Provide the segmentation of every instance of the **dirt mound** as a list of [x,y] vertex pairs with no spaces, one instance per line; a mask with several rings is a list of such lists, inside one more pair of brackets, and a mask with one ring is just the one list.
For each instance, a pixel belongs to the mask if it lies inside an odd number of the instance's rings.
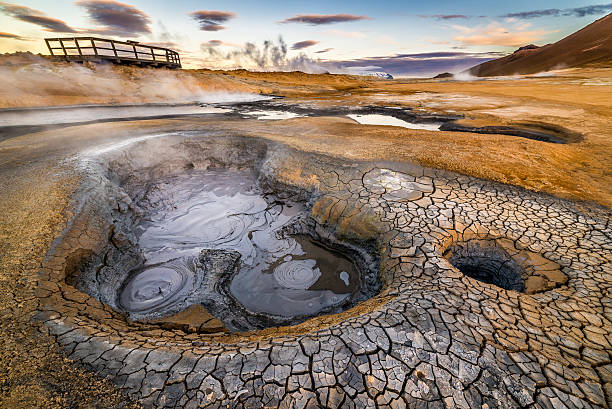
[[439,74],[433,77],[435,79],[453,78],[454,76],[453,74],[448,72],[444,72],[444,73]]
[[498,76],[520,74],[532,74],[557,69],[579,67],[596,63],[612,64],[612,14],[609,14],[571,35],[555,43],[546,45],[542,47],[538,47],[531,44],[520,48],[512,54],[505,57],[483,63],[470,69],[470,73],[477,76]]

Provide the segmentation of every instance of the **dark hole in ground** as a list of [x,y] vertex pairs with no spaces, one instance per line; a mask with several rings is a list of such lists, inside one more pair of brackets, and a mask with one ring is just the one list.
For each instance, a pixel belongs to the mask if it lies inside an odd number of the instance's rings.
[[489,246],[474,242],[468,242],[464,243],[458,243],[446,250],[445,255],[451,264],[465,275],[488,284],[492,284],[505,289],[524,292],[525,287],[522,275],[522,269],[503,248],[498,247],[493,244]]
[[92,251],[83,249],[77,249],[69,255],[66,259],[66,263],[64,271],[65,273],[65,280],[67,284],[72,286],[76,286],[79,280],[80,272],[91,267],[94,256],[94,254]]

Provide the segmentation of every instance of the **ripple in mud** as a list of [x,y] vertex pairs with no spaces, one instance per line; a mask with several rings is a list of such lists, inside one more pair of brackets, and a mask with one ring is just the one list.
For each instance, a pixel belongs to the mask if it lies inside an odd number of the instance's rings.
[[273,253],[263,254],[255,264],[241,269],[230,285],[231,292],[241,304],[251,311],[261,312],[288,317],[314,314],[325,308],[336,305],[344,301],[360,287],[359,275],[352,262],[341,255],[314,243],[307,238],[298,236],[285,239],[290,245],[285,253]]
[[183,296],[185,291],[193,287],[193,275],[180,266],[173,268],[170,266],[151,266],[140,271],[132,276],[122,291],[120,296],[119,303],[125,310],[133,312],[139,312],[157,310]]
[[144,268],[130,276],[119,297],[119,304],[127,310],[142,313],[164,309],[172,310],[172,303],[182,302],[197,285],[188,263],[167,262],[171,260],[187,260],[196,256],[203,249],[235,250],[241,254],[240,268],[229,284],[230,295],[250,312],[289,317],[312,315],[343,303],[360,288],[360,276],[353,263],[342,255],[315,243],[307,237],[286,235],[282,229],[305,216],[306,212],[300,205],[277,201],[272,197],[266,197],[258,186],[253,172],[221,169],[202,171],[194,170],[158,181],[148,189],[140,203],[149,211],[137,227],[139,245],[146,259]]

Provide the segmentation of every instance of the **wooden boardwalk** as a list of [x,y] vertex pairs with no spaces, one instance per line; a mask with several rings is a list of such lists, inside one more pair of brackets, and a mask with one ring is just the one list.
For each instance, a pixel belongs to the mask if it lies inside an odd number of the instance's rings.
[[48,38],[44,40],[52,56],[63,60],[81,62],[89,61],[98,62],[106,60],[116,63],[127,63],[157,67],[181,68],[180,56],[177,52],[166,48],[144,45],[134,41],[121,41],[92,37],[73,37],[69,38]]

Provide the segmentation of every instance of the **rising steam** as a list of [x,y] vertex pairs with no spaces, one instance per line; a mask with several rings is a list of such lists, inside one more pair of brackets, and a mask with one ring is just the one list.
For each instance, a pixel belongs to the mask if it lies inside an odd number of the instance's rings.
[[231,68],[245,68],[263,71],[302,71],[308,73],[323,73],[332,71],[337,72],[341,70],[329,63],[313,59],[309,57],[303,52],[293,57],[288,56],[288,46],[280,35],[277,41],[269,40],[265,41],[262,46],[258,46],[254,43],[248,42],[238,49],[224,52],[219,50],[216,44],[211,42],[202,44],[201,48],[210,58],[214,59],[218,62],[231,65]]
[[77,64],[54,63],[45,58],[26,53],[19,55],[4,55],[0,67],[0,107],[11,107],[109,103],[165,103],[202,102],[207,103],[252,100],[259,95],[249,93],[248,87],[238,88],[220,80],[199,81],[196,77],[186,72],[157,69],[136,69],[132,67],[97,64],[89,67]]

